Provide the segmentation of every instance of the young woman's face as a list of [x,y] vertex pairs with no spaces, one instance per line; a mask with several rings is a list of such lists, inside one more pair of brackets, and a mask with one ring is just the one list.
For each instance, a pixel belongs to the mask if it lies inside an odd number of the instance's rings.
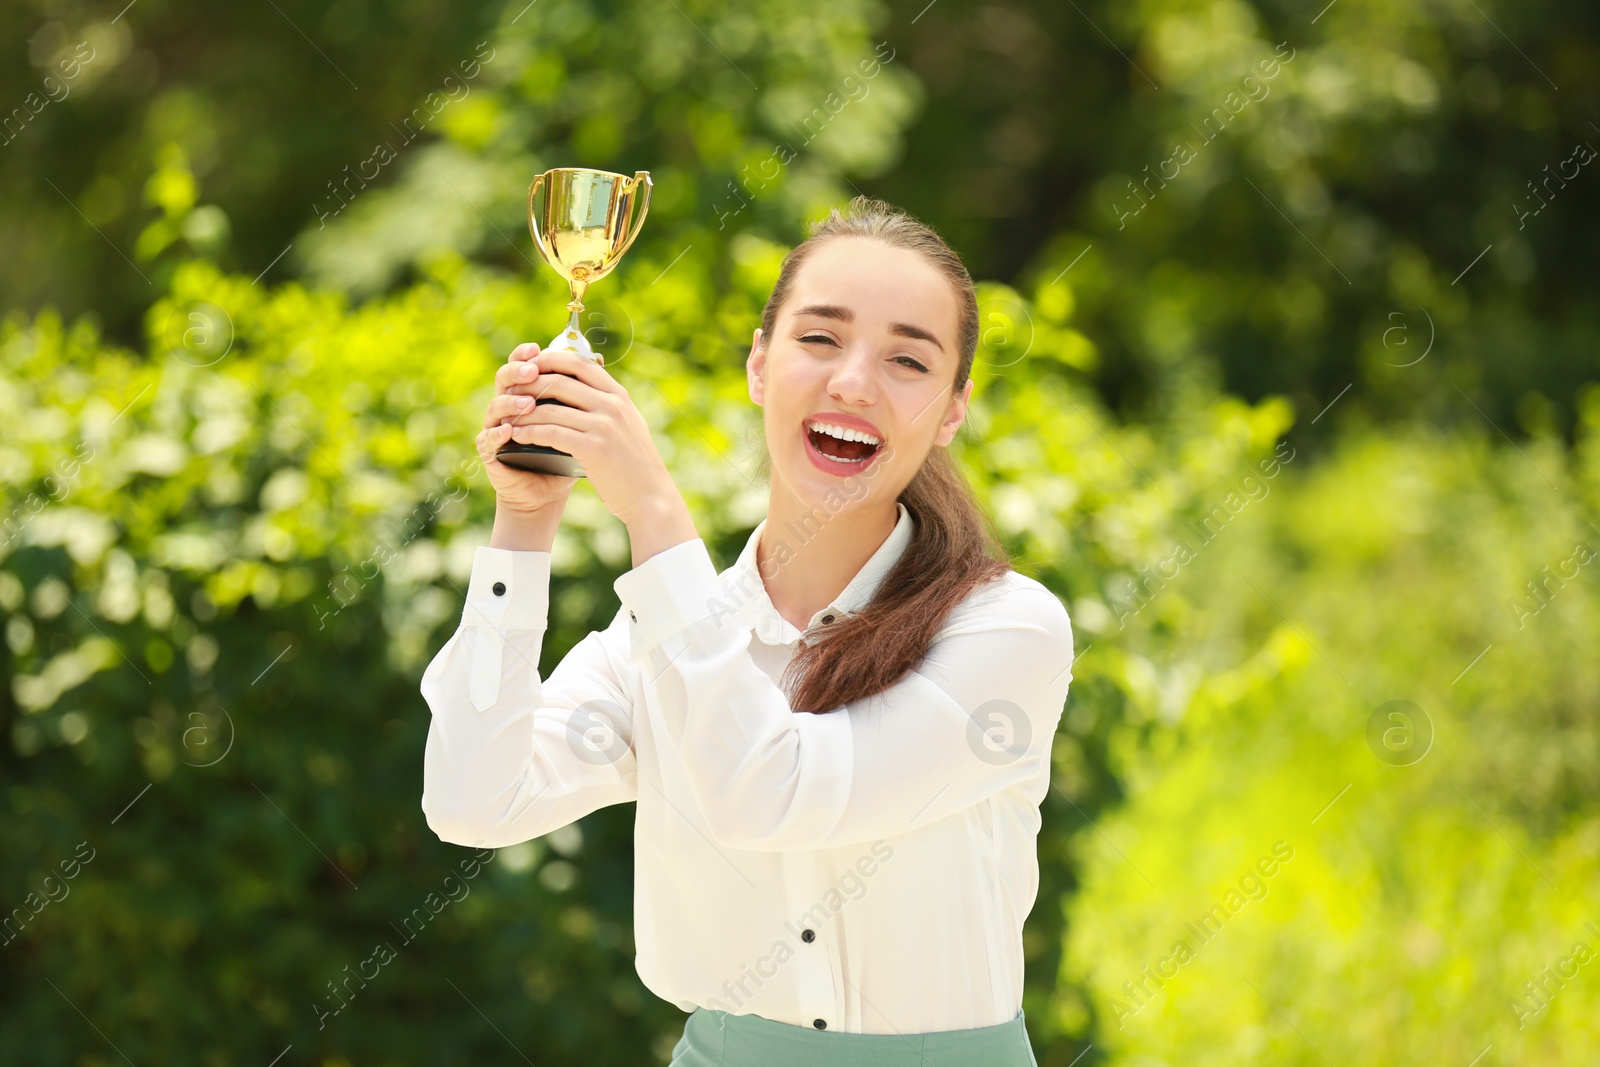
[[[758,330],[747,364],[750,398],[762,408],[774,482],[783,481],[804,501],[817,501],[835,492],[855,502],[895,500],[934,446],[948,446],[965,417],[972,381],[956,396],[952,386],[959,359],[957,298],[949,281],[917,253],[858,236],[827,239],[801,265],[769,339]],[[844,441],[815,429],[825,423],[854,437],[868,435],[878,443]]]

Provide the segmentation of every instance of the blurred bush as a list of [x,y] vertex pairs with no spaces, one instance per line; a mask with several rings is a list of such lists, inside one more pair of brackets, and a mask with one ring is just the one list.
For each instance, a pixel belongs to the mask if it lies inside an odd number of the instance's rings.
[[[1126,787],[1125,806],[1076,838],[1084,891],[1065,902],[1069,937],[1057,1013],[1068,1028],[1098,1019],[1097,1042],[1113,1064],[1471,1061],[1492,1044],[1496,1063],[1585,1064],[1600,1056],[1600,995],[1591,970],[1600,953],[1600,659],[1597,499],[1600,388],[1584,395],[1580,449],[1571,454],[1549,439],[1507,449],[1480,437],[1368,431],[1350,435],[1322,464],[1285,473],[1277,484],[1203,542],[1192,518],[1170,534],[1197,545],[1196,557],[1117,635],[1121,644],[1083,665],[1139,694],[1113,733],[1111,771]],[[1254,866],[1278,844],[1293,857],[1265,877]],[[1139,723],[1176,719],[1152,744]]]

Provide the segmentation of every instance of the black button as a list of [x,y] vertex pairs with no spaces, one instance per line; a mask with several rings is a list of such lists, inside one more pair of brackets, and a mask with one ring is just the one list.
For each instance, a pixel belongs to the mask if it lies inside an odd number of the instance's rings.
[[828,614],[823,617],[821,621],[824,623],[831,623],[835,618],[834,614]]
[[637,618],[635,613],[630,610],[629,613],[630,618],[633,622],[637,622]]
[[824,1019],[819,1018],[814,1020],[813,1025],[816,1028],[820,1030],[826,1029],[826,1023]]
[[815,939],[815,935],[813,930],[808,928],[809,929],[804,930],[801,936],[803,941],[809,943]]
[[494,595],[498,596],[505,595],[506,587],[503,582],[496,582],[492,588]]

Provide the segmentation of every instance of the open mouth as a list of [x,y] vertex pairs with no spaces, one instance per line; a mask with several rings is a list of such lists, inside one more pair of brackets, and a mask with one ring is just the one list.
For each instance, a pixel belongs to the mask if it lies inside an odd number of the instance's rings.
[[882,441],[865,432],[818,423],[811,423],[806,426],[807,437],[812,449],[822,457],[836,463],[855,466],[864,465],[882,448]]

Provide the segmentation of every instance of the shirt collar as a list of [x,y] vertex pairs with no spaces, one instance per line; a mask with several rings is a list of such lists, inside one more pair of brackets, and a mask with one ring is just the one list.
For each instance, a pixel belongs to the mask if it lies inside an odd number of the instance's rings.
[[[768,520],[764,518],[753,531],[736,562],[721,574],[736,599],[738,621],[756,632],[756,636],[768,644],[794,644],[802,634],[777,612],[767,593],[759,572],[756,550]],[[884,578],[903,554],[914,532],[914,521],[905,505],[897,501],[897,522],[887,538],[833,601],[812,616],[809,626],[819,625],[825,616],[837,617],[859,611],[869,602]]]

